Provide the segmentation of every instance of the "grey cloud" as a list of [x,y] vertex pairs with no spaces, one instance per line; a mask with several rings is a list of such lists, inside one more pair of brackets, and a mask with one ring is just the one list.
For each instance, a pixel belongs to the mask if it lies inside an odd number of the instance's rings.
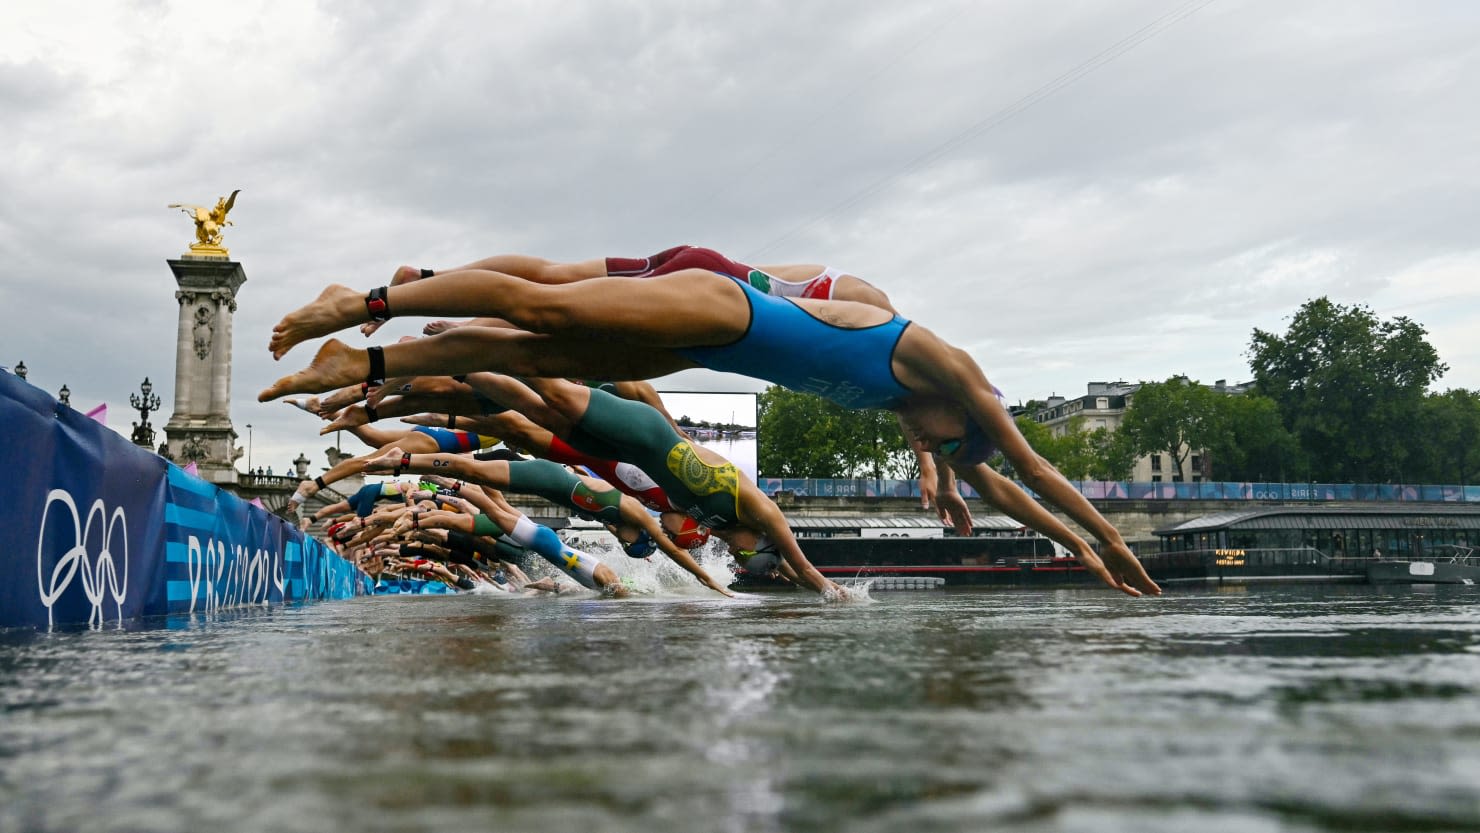
[[[234,421],[254,423],[254,457],[282,466],[301,449],[320,455],[311,419],[283,405],[256,405],[255,391],[312,355],[308,344],[274,364],[263,349],[272,323],[332,280],[371,287],[402,262],[441,266],[507,250],[565,259],[648,252],[683,241],[712,245],[738,257],[841,264],[880,284],[909,315],[973,351],[995,381],[1020,398],[1078,391],[1091,378],[1162,378],[1175,372],[1241,379],[1249,330],[1274,327],[1308,296],[1383,301],[1394,276],[1425,262],[1472,253],[1480,167],[1473,105],[1480,13],[1471,3],[1437,3],[1413,11],[1375,2],[1276,6],[1221,0],[999,124],[993,116],[1180,3],[1086,3],[1048,15],[1039,3],[603,3],[438,5],[321,3],[251,26],[224,35],[208,69],[150,38],[174,13],[168,4],[142,4],[137,31],[121,31],[129,71],[117,79],[0,59],[0,142],[17,152],[0,175],[0,364],[24,357],[46,384],[119,404],[147,372],[168,396],[176,306],[165,260],[189,243],[189,221],[163,207],[244,189],[226,241],[248,271],[237,317]],[[684,373],[679,384],[732,390],[743,381]],[[1475,368],[1455,367],[1449,384],[1480,386]]]

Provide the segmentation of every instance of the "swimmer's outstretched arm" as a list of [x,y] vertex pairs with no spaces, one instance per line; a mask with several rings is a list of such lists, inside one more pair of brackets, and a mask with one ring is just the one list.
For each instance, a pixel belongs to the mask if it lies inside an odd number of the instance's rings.
[[1036,530],[1070,550],[1082,562],[1087,563],[1096,557],[1086,541],[1067,527],[1060,519],[1048,511],[1010,480],[987,466],[979,464],[962,469],[960,476],[977,489],[983,500],[1029,528]]
[[[1100,541],[1102,549],[1098,555],[1076,551],[1076,555],[1086,567],[1108,585],[1132,596],[1147,594],[1159,595],[1161,591],[1126,544],[1118,531],[1049,463],[1031,448],[992,391],[991,386],[982,375],[978,384],[960,387],[966,392],[967,415],[988,432],[1024,483],[1029,488],[1060,509]],[[1051,537],[1062,534],[1050,527],[1038,529]],[[1006,481],[1011,488],[1017,489],[1016,484]]]
[[[402,472],[455,478],[466,482],[500,489],[509,486],[509,463],[502,460],[481,461],[462,454],[413,452],[398,446],[391,446],[365,461],[366,471],[375,473]],[[470,502],[474,501],[475,490],[469,490],[465,496],[460,490],[459,495]],[[482,511],[489,511],[483,506],[478,506]]]
[[781,510],[755,486],[742,479],[740,502],[740,517],[745,524],[765,533],[777,547],[777,551],[796,574],[796,581],[801,585],[829,599],[845,599],[849,597],[845,590],[822,575],[803,553]]
[[[935,498],[937,513],[942,522],[949,524],[959,536],[970,537],[973,533],[973,524],[969,506],[961,495],[956,484],[957,476],[951,465],[944,460],[940,460],[937,465],[936,472],[937,487],[935,491]],[[930,452],[925,452],[925,456],[934,457]]]
[[414,431],[399,432],[377,431],[362,427],[353,430],[362,440],[379,439],[385,440],[378,449],[359,456],[342,460],[323,474],[313,479],[301,481],[291,500],[295,505],[300,505],[319,491],[343,479],[364,473],[368,462],[383,456],[388,449],[395,448],[414,453],[437,449],[436,439]]
[[[619,505],[624,523],[644,530],[662,552],[706,587],[727,597],[734,597],[733,593],[716,581],[702,568],[689,551],[677,545],[664,531],[660,523],[633,497],[622,493]],[[615,487],[599,479],[581,476],[581,480],[595,491],[615,491]]]
[[347,501],[342,500],[323,507],[314,514],[313,521],[320,521],[327,517],[348,513],[352,511]]

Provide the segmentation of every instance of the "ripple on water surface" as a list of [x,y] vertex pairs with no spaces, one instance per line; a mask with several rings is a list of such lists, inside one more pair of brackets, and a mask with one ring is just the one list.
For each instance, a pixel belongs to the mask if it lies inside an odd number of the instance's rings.
[[456,597],[374,598],[147,624],[128,630],[0,633],[0,830],[324,830],[562,829],[639,830],[1083,830],[1087,831],[1480,830],[1480,592],[1462,589],[1390,590],[1361,587],[1271,587],[1177,592],[1138,601],[1095,590],[880,593],[867,605],[826,604],[797,593],[754,595],[736,600],[656,593],[638,601]]

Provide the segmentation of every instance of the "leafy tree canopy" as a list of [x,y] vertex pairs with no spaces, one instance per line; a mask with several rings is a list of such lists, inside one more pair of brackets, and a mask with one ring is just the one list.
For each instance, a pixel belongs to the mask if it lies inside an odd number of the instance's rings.
[[1323,297],[1306,302],[1294,315],[1284,335],[1254,329],[1248,353],[1258,392],[1276,401],[1285,425],[1308,456],[1309,479],[1331,481],[1399,480],[1414,460],[1416,418],[1427,390],[1447,369],[1426,339],[1426,329],[1404,316],[1382,321],[1365,305],[1343,306]]

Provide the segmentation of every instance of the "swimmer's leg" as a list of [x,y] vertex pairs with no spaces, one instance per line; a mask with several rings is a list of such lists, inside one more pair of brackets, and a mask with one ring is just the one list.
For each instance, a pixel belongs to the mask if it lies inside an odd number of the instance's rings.
[[537,284],[506,274],[488,271],[453,272],[399,286],[378,288],[364,297],[340,284],[326,288],[314,302],[286,315],[275,327],[268,347],[277,359],[298,343],[360,323],[393,315],[426,315],[469,314],[502,317],[532,332],[617,338],[636,344],[673,347],[729,343],[742,336],[749,324],[743,291],[734,281],[703,270],[688,270],[635,283],[621,278],[594,278],[578,286]]
[[[378,348],[383,358],[382,374],[397,376],[463,374],[491,370],[524,377],[588,377],[608,379],[635,379],[652,378],[696,366],[671,350],[633,345],[617,350],[609,343],[577,338],[547,337],[521,331],[487,327],[462,327],[434,336]],[[334,338],[324,344],[306,369],[284,377],[258,395],[261,402],[296,393],[318,393],[369,379],[372,359],[366,350],[352,348]]]

